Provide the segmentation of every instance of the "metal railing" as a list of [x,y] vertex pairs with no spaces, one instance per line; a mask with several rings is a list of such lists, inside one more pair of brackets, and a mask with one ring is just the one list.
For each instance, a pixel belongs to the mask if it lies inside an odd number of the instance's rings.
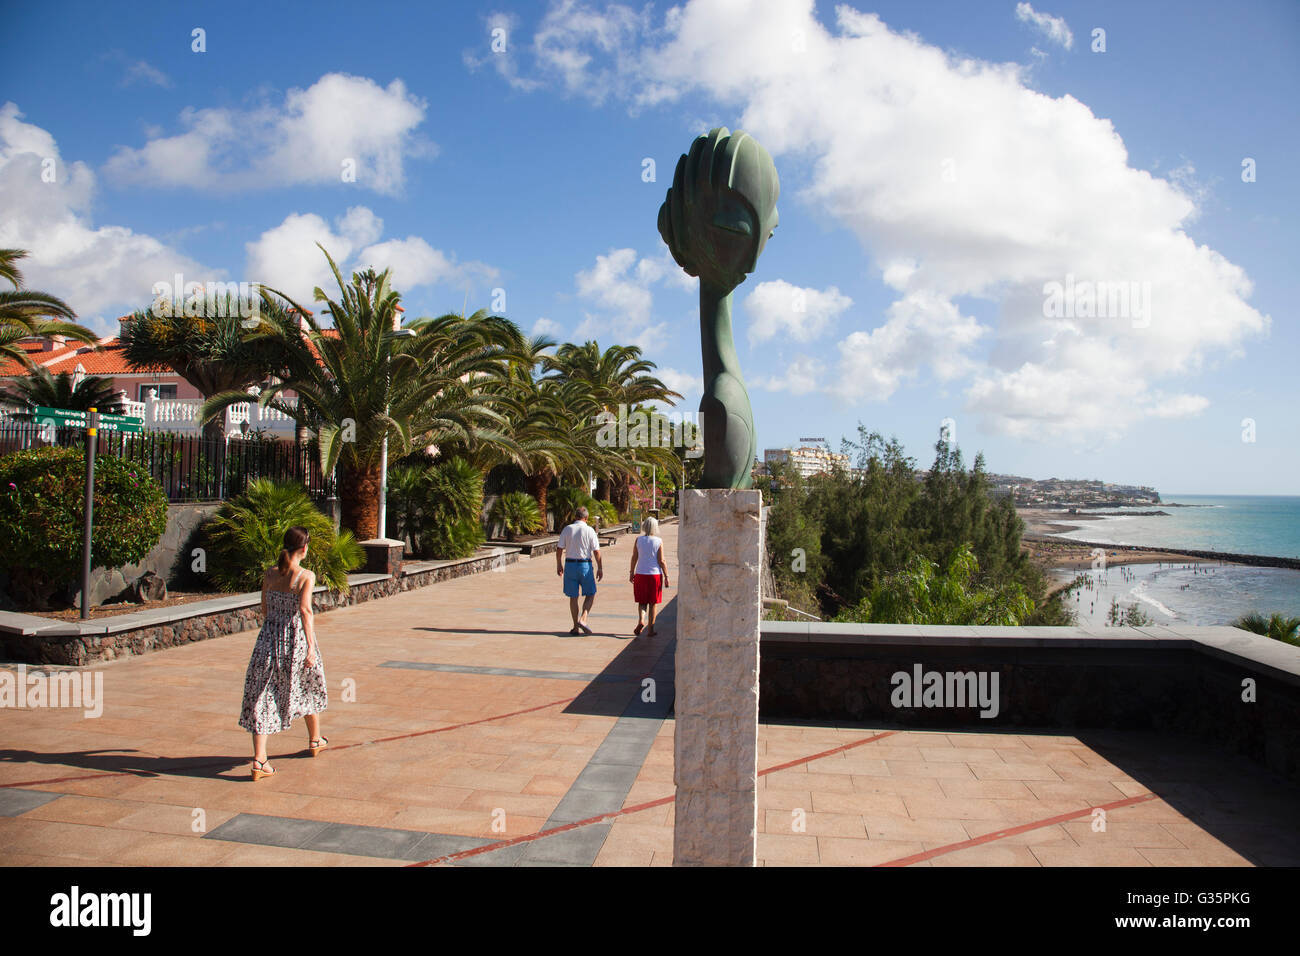
[[[315,500],[321,501],[335,494],[329,476],[322,474],[314,441],[296,447],[293,442],[274,439],[208,439],[201,436],[148,431],[138,433],[100,432],[97,454],[117,457],[141,465],[158,481],[170,502],[225,501],[242,493],[251,481],[262,478],[301,483]],[[85,430],[9,420],[0,422],[0,455],[23,449],[50,447],[84,448]]]

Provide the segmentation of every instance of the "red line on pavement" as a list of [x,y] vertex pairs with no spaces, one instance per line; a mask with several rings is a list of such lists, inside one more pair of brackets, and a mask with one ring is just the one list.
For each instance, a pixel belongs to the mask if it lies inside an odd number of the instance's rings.
[[[40,780],[25,781],[0,784],[0,789],[53,784],[80,780],[99,779],[126,776],[146,777],[172,775],[181,775],[178,771],[225,765],[229,764],[229,758],[219,760],[211,760],[179,765],[175,769],[151,771],[147,770],[95,773]],[[358,742],[330,746],[329,750],[342,750],[370,744],[378,744],[449,731],[533,712],[573,701],[575,696],[511,712],[438,728],[387,737],[365,742]]]
[[1142,803],[1157,798],[1157,794],[1149,793],[1096,807],[1089,807],[1042,820],[992,832],[967,841],[951,844],[876,865],[887,867],[907,866],[949,853],[1001,839],[1006,837],[1060,823],[1091,814],[1097,809],[1110,810]]
[[[625,815],[664,805],[676,801],[674,795],[567,824],[506,840],[408,865],[418,867],[429,866],[456,861],[518,844],[532,842],[542,838],[590,825],[612,820]],[[836,754],[893,735],[898,731],[887,731],[828,750],[758,771],[758,777]]]

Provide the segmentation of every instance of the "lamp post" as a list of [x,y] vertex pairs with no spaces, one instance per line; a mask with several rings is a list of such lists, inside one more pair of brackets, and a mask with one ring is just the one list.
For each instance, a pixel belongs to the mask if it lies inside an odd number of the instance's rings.
[[[378,518],[377,538],[386,540],[386,502],[388,486],[387,476],[388,464],[388,443],[387,426],[385,426],[385,433],[381,450],[381,482]],[[389,413],[388,391],[391,385],[391,345],[386,360],[385,415]],[[416,332],[408,329],[394,329],[391,334],[392,339],[407,339],[416,337]]]

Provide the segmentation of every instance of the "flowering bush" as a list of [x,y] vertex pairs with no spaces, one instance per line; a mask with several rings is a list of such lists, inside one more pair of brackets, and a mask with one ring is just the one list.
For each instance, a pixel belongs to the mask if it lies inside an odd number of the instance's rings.
[[[82,562],[84,517],[85,452],[69,448],[43,448],[15,452],[0,458],[0,567],[9,574],[12,597],[35,609],[45,609],[57,589],[76,583]],[[108,455],[96,458],[91,566],[116,567],[141,561],[160,539],[166,527],[167,501],[158,483],[138,465]]]

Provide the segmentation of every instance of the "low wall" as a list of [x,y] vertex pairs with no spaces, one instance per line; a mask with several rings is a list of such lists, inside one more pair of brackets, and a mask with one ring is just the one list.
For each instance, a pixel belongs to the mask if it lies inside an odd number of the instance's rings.
[[[114,568],[95,567],[91,573],[90,594],[92,607],[125,593],[140,576],[151,571],[159,575],[171,586],[178,574],[188,567],[189,556],[184,547],[197,528],[216,514],[221,505],[217,502],[168,504],[165,531],[155,546],[141,562]],[[80,606],[80,575],[71,589],[69,601],[75,606]]]
[[[32,664],[90,665],[261,627],[260,591],[88,621],[63,622],[31,615],[0,613],[0,644],[6,659]],[[503,567],[519,560],[518,550],[495,547],[461,560],[404,562],[399,576],[364,574],[348,575],[349,589],[338,594],[318,586],[312,603],[318,613],[424,587],[444,580]]]
[[[1000,727],[1145,729],[1188,733],[1243,754],[1292,779],[1300,779],[1300,649],[1231,627],[1064,628],[1003,628],[762,622],[759,711],[767,719],[847,720],[894,725],[992,729]],[[958,687],[947,675],[982,674],[989,692],[997,676],[996,713],[981,717],[981,708],[938,694],[923,696],[929,673],[943,674],[944,686]],[[921,690],[910,696],[919,670]]]

